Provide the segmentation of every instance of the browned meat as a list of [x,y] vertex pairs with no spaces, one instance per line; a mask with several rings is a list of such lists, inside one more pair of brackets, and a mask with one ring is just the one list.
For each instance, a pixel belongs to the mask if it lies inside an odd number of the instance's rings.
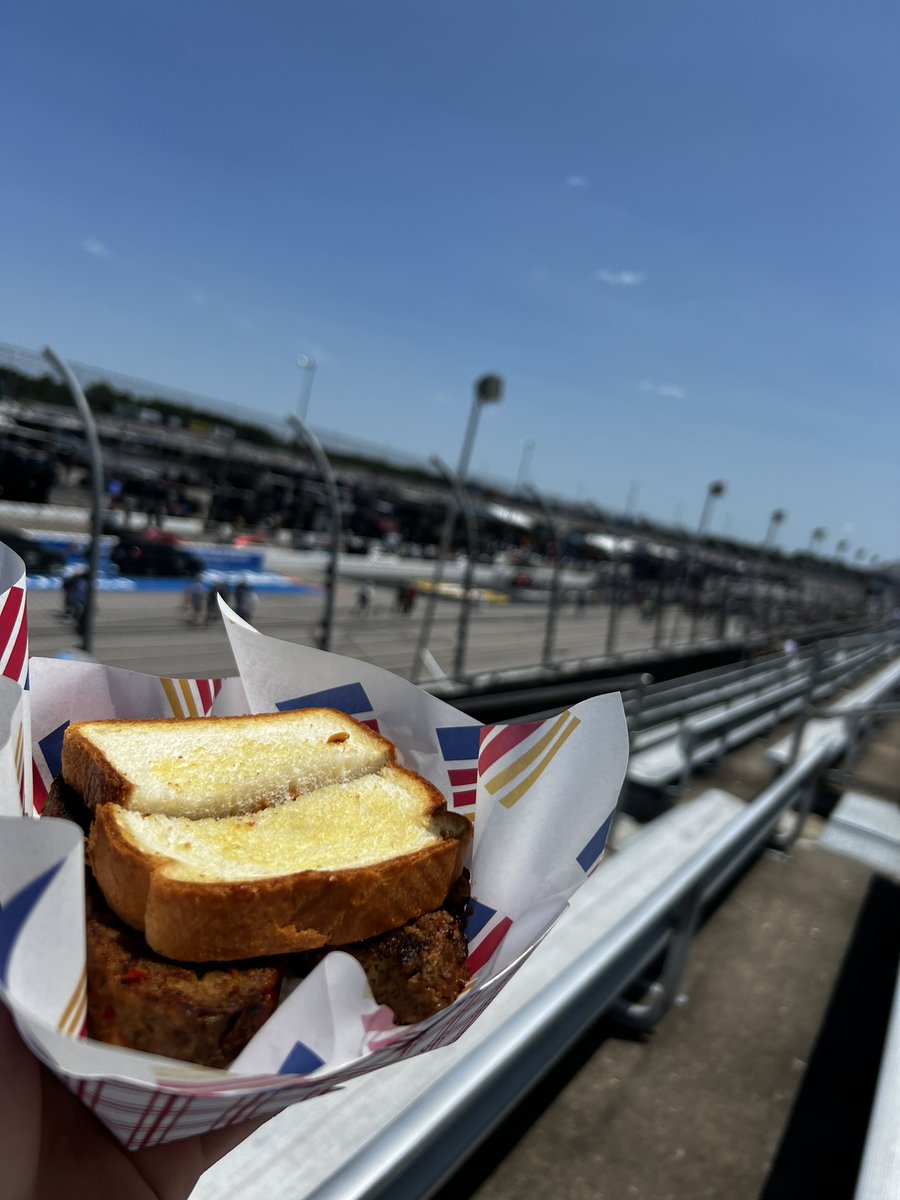
[[458,920],[447,910],[436,910],[396,930],[366,941],[339,948],[352,954],[364,968],[375,999],[393,1009],[398,1024],[412,1024],[433,1015],[449,1005],[462,991],[469,979],[467,963],[467,944]]
[[124,925],[105,905],[94,887],[88,888],[87,955],[88,1035],[100,1041],[222,1069],[236,1057],[277,1006],[280,988],[280,970],[266,963],[236,964],[223,968],[169,962],[152,953],[140,934]]

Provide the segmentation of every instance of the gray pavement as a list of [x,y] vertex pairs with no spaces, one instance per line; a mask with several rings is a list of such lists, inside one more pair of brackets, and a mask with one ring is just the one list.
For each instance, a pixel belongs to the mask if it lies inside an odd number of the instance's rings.
[[[221,622],[203,628],[188,624],[181,591],[170,592],[100,593],[98,601],[94,654],[103,663],[154,674],[192,677],[235,673]],[[422,597],[409,617],[394,610],[394,587],[377,587],[373,610],[363,616],[354,615],[356,584],[339,585],[332,650],[373,663],[408,678],[424,607]],[[547,609],[544,604],[485,604],[471,609],[466,667],[469,673],[498,671],[537,666],[541,660]],[[322,596],[263,592],[254,620],[260,632],[291,642],[314,645],[322,610]],[[591,605],[581,609],[567,603],[558,616],[557,660],[605,657],[610,612],[607,605]],[[29,633],[32,654],[50,656],[70,649],[79,642],[70,623],[60,621],[61,600],[58,592],[32,592],[29,597]],[[430,647],[438,664],[448,673],[452,672],[460,604],[442,599],[438,604]],[[614,655],[651,649],[654,636],[654,622],[643,620],[634,605],[619,610],[614,645]],[[714,621],[701,622],[699,636],[714,637]],[[681,621],[682,635],[687,637],[688,621]]]

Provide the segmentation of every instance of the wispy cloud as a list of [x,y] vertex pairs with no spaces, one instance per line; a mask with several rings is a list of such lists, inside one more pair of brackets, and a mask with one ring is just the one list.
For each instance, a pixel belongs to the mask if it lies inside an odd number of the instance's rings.
[[588,180],[583,175],[577,174],[572,174],[567,177],[565,181],[565,185],[570,188],[584,188],[589,186]]
[[205,306],[208,302],[208,295],[201,289],[193,289],[190,294],[190,299],[193,304],[197,306]]
[[87,253],[99,258],[111,258],[112,252],[105,244],[95,237],[90,236],[82,240],[81,248]]
[[670,383],[656,383],[647,379],[642,379],[638,385],[640,390],[658,395],[662,397],[678,399],[684,399],[687,394],[686,388]]
[[631,287],[638,286],[644,283],[647,277],[644,272],[628,270],[613,271],[605,268],[596,270],[595,276],[598,280],[611,286],[622,286]]

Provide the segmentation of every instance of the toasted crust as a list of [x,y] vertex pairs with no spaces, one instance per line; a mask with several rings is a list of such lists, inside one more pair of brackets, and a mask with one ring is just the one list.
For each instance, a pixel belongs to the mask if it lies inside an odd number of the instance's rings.
[[446,812],[441,794],[429,784],[430,814],[440,825],[441,838],[424,848],[367,866],[338,870],[312,870],[246,881],[202,882],[171,878],[166,869],[172,860],[140,849],[121,826],[116,805],[101,804],[96,810],[89,843],[91,866],[110,907],[129,924],[144,931],[147,942],[156,952],[177,960],[218,961],[265,956],[361,941],[399,926],[439,906],[462,870],[472,831],[470,823],[460,815]]
[[[166,758],[166,738],[168,732],[183,733],[186,723],[182,717],[149,721],[104,720],[69,724],[64,734],[61,758],[61,771],[64,782],[78,792],[91,811],[104,803],[117,804],[127,808],[136,807],[133,800],[138,789],[134,781],[112,762],[93,740],[94,732],[113,731],[127,736],[132,733],[144,736],[150,731],[159,744],[152,747],[154,755],[160,759]],[[392,743],[348,714],[327,708],[308,708],[284,713],[237,717],[210,717],[202,719],[204,736],[212,732],[223,735],[223,749],[234,732],[273,725],[289,739],[292,733],[313,721],[331,717],[342,730],[349,728],[369,746],[382,752],[386,763],[395,761],[396,751]],[[246,811],[264,807],[272,801],[264,794],[249,796],[239,810]],[[227,815],[214,805],[203,809],[196,805],[197,811],[191,815]],[[202,795],[203,779],[197,778],[195,795]]]

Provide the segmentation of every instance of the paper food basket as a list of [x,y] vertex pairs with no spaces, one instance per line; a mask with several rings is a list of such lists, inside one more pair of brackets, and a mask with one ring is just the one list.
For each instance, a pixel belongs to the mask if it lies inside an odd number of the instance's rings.
[[[354,1076],[454,1041],[471,1025],[544,935],[602,856],[627,761],[627,734],[620,697],[598,696],[546,721],[484,726],[402,679],[372,665],[263,636],[221,605],[237,673],[226,679],[159,678],[81,661],[28,658],[25,576],[22,561],[0,544],[0,991],[26,1044],[129,1149],[148,1147],[269,1114],[333,1089]],[[59,767],[63,731],[72,720],[209,716],[283,711],[313,705],[338,708],[375,727],[396,744],[400,762],[435,783],[453,809],[475,820],[470,865],[473,903],[467,929],[472,983],[453,1005],[420,1025],[397,1027],[390,1009],[375,1003],[361,967],[349,955],[333,952],[290,994],[226,1072],[107,1045],[87,1039],[82,833],[67,820],[36,820]]]

